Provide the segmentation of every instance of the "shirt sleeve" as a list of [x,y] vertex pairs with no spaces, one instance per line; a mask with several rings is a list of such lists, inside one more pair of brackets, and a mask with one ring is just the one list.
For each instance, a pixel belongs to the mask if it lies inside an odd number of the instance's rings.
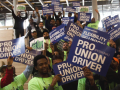
[[1,88],[5,87],[6,86],[12,82],[13,80],[13,69],[6,69],[6,74],[5,75],[1,80]]

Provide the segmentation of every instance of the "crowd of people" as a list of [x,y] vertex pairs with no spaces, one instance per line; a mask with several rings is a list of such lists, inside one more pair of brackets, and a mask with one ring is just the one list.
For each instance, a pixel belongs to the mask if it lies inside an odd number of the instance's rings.
[[[10,56],[7,60],[7,65],[5,65],[1,66],[0,70],[1,74],[0,83],[0,90],[24,90],[24,88],[23,87],[31,73],[33,77],[29,82],[28,85],[28,90],[120,90],[120,49],[113,40],[109,40],[107,44],[109,46],[116,49],[116,51],[114,55],[111,63],[107,72],[106,77],[101,76],[89,70],[86,66],[82,68],[82,69],[84,73],[84,78],[78,80],[61,86],[58,85],[58,82],[61,82],[61,74],[59,74],[55,75],[52,65],[54,65],[67,60],[70,48],[71,48],[72,41],[66,42],[68,41],[64,41],[60,50],[58,47],[58,43],[57,43],[53,45],[50,40],[49,33],[51,31],[62,24],[62,19],[64,16],[65,12],[59,12],[57,16],[55,12],[54,11],[53,15],[41,15],[40,16],[39,11],[37,7],[29,19],[29,25],[26,29],[27,34],[28,32],[29,41],[29,45],[31,41],[35,39],[40,37],[44,37],[45,48],[40,55],[38,55],[33,59],[34,64],[35,65],[31,66],[28,65],[21,75],[14,75],[15,70],[14,72],[12,65],[13,61],[14,58]],[[16,16],[13,11],[12,9],[12,14],[15,21],[14,29],[15,29],[16,38],[19,38],[19,34],[21,34],[21,36],[24,36],[23,22],[28,16],[26,11],[25,10],[26,15],[25,17],[21,17],[19,12],[18,11]],[[95,10],[98,15],[98,20],[95,20],[95,18],[92,18],[91,21],[86,23],[82,21],[78,21],[78,13],[74,13],[74,23],[84,29],[85,26],[90,27],[96,29],[98,29],[98,25],[100,21],[100,15],[98,11],[99,10]],[[72,13],[68,13],[68,17],[72,17]],[[27,47],[26,45],[27,49],[32,50],[32,47],[28,46]],[[44,22],[40,22],[40,19],[44,20],[42,21]]]

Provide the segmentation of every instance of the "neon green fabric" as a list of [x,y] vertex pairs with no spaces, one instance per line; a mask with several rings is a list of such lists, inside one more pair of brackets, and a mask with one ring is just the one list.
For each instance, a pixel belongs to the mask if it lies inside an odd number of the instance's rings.
[[[109,83],[109,90],[111,90],[117,86],[117,83],[111,82],[113,83]],[[115,72],[118,73],[118,70]]]
[[53,68],[52,65],[52,58],[49,57],[50,61],[50,67]]
[[[28,84],[28,90],[47,90],[50,85],[52,82],[54,76],[53,75],[50,77],[45,78],[39,77],[35,77],[30,80]],[[64,89],[60,86],[58,86],[58,83],[54,86],[54,90],[62,90]]]
[[110,46],[110,44],[111,43],[107,42],[107,46]]
[[95,83],[98,88],[98,90],[102,90],[102,89],[99,83],[99,80],[95,80]]
[[67,51],[64,51],[64,60],[62,61],[66,61],[67,55]]
[[98,22],[98,19],[95,23],[91,23],[87,25],[87,27],[94,28],[94,29],[98,29],[99,20]]
[[[15,77],[13,82],[12,83],[8,85],[3,88],[0,87],[0,90],[24,90],[23,86],[24,84],[27,80],[24,74],[23,73]],[[0,79],[1,81],[1,77]]]
[[[48,50],[51,54],[52,53],[52,49],[50,47],[50,42],[51,44],[50,38],[48,42],[48,47],[47,52]],[[44,43],[46,43],[46,40],[44,38]]]
[[79,79],[78,82],[78,86],[77,90],[85,90],[86,78],[81,78],[83,79]]

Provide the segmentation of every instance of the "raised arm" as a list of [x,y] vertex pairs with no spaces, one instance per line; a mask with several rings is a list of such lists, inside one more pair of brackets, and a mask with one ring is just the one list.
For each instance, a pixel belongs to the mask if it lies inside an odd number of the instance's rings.
[[12,6],[12,15],[15,20],[17,16],[15,15],[13,10],[14,6]]
[[96,8],[95,10],[98,14],[98,21],[100,21],[100,15],[98,10]]
[[36,8],[36,11],[38,18],[37,24],[41,23],[40,22],[40,16],[38,8]]
[[11,57],[10,56],[7,60],[7,65],[6,72],[5,76],[1,79],[0,84],[1,88],[5,87],[6,86],[12,82],[13,80],[13,67],[12,69],[13,58]]

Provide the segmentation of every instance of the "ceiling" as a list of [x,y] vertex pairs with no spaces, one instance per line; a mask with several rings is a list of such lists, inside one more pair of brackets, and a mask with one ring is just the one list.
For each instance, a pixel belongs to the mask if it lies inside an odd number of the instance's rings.
[[[97,0],[98,2],[98,10],[101,11],[115,10],[119,10],[120,12],[120,0]],[[13,4],[13,0],[0,0],[0,5],[1,3],[0,7],[1,9],[2,7],[2,11],[0,8],[0,17],[2,16],[6,17],[4,15],[4,13],[7,13],[8,17],[10,13],[11,15],[11,13],[12,12],[8,11],[12,9],[12,5],[10,4]],[[66,1],[68,1],[69,6],[72,6],[72,2],[75,1],[80,1],[82,7],[82,1],[84,1],[84,6],[89,6],[89,11],[92,12],[92,0],[60,0],[60,2],[63,6],[65,9],[67,5]],[[40,11],[42,9],[41,5],[42,7],[42,5],[40,1],[41,0],[27,0],[32,7],[33,5],[33,8],[38,7]],[[29,11],[34,11],[32,9],[25,0],[18,0],[18,4],[21,4],[26,6],[26,10]],[[43,4],[49,4],[47,3],[51,4],[51,0],[42,0]],[[4,3],[5,6],[3,6]]]

